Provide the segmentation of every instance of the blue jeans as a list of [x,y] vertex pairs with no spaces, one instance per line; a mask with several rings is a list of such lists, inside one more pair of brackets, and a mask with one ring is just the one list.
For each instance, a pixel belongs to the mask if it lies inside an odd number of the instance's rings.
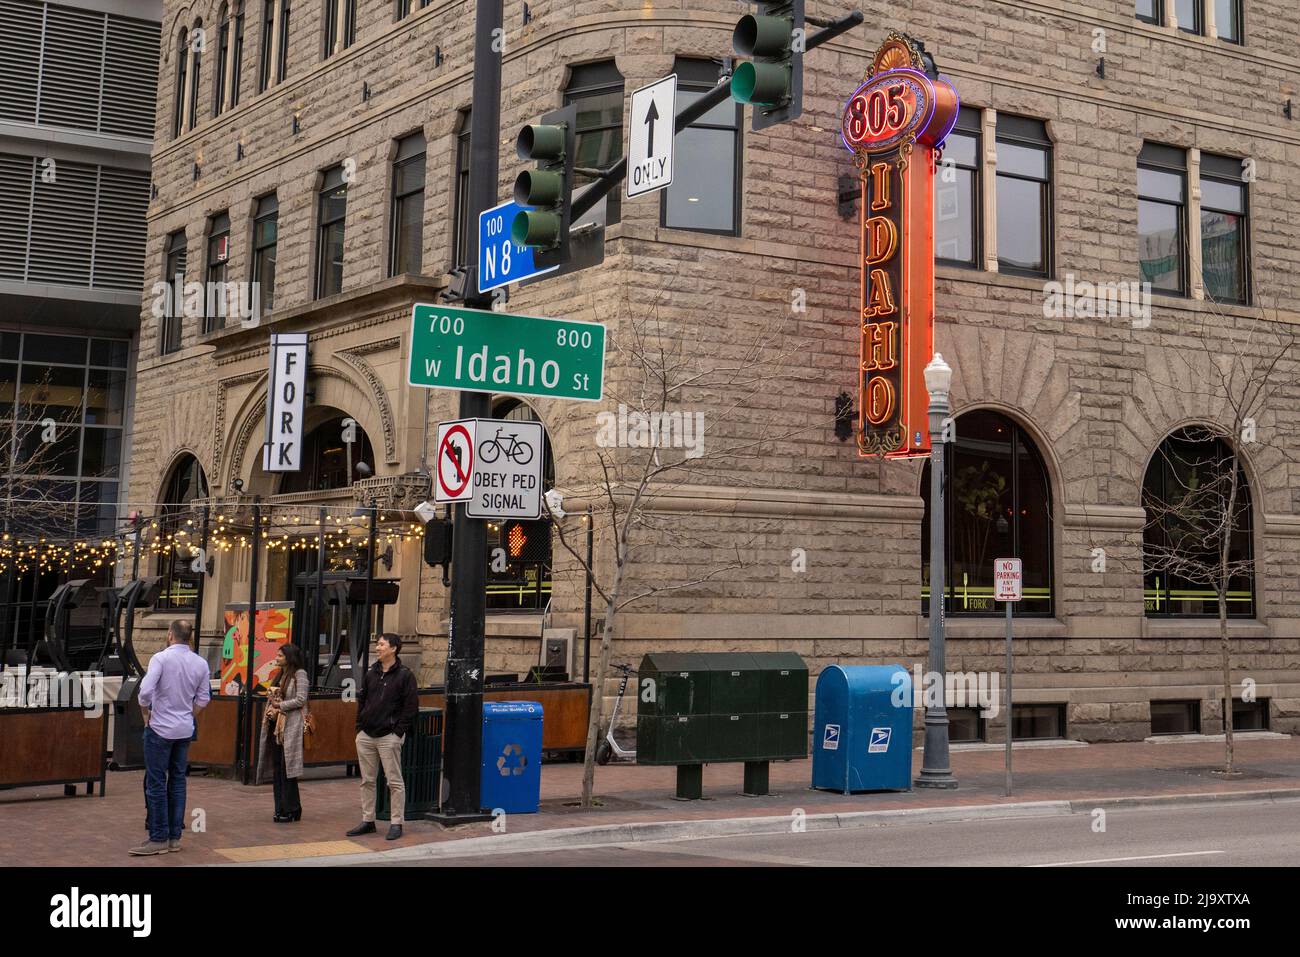
[[144,732],[145,790],[148,829],[151,841],[162,842],[180,838],[184,827],[188,760],[189,738],[174,740],[163,738],[147,727]]

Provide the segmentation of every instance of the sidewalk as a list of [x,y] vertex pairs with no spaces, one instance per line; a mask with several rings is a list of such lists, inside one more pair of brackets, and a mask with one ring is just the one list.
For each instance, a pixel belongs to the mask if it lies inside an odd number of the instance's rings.
[[[809,790],[810,761],[775,763],[771,766],[771,795],[759,798],[741,796],[742,765],[713,765],[704,769],[705,800],[676,802],[674,769],[618,764],[596,769],[596,792],[602,806],[585,810],[576,806],[581,792],[581,763],[546,764],[543,769],[541,811],[534,815],[510,815],[505,825],[509,834],[598,826],[717,821],[790,815],[800,808],[809,816],[907,809],[957,809],[1034,802],[1190,798],[1196,795],[1223,796],[1253,792],[1300,795],[1300,738],[1238,739],[1236,753],[1241,776],[1229,781],[1210,773],[1222,765],[1222,742],[1096,744],[1085,747],[1017,748],[1014,755],[1015,789],[1010,797],[1003,795],[1003,751],[953,751],[951,764],[961,786],[957,790],[845,795]],[[348,840],[343,833],[359,820],[358,778],[312,776],[302,783],[304,821],[294,824],[273,824],[271,787],[246,787],[225,779],[191,776],[187,812],[203,811],[206,831],[184,835],[182,852],[153,858],[130,858],[126,850],[145,836],[141,772],[109,772],[106,796],[62,797],[62,786],[0,791],[0,865],[125,866],[161,867],[327,858],[495,835],[489,823],[446,829],[423,820],[407,823],[402,841],[384,842],[382,821],[379,834]],[[920,753],[914,751],[913,772],[920,771]]]

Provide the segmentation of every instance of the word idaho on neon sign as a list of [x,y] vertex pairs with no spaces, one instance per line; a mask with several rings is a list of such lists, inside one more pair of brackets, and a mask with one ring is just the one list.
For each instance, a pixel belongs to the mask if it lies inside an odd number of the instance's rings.
[[843,112],[841,131],[844,144],[852,153],[861,178],[861,217],[860,360],[858,442],[860,455],[899,458],[929,455],[930,445],[926,419],[928,400],[922,371],[933,353],[933,181],[943,142],[955,123],[960,100],[948,81],[927,76],[921,52],[909,38],[892,32],[876,53],[866,79],[849,100]]

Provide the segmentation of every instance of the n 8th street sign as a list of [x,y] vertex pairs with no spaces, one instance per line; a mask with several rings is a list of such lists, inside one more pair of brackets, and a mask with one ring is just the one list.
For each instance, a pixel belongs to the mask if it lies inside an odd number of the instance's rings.
[[410,362],[407,376],[410,385],[432,388],[492,392],[591,401],[602,399],[605,349],[605,327],[598,323],[524,316],[431,304],[416,304],[413,309]]

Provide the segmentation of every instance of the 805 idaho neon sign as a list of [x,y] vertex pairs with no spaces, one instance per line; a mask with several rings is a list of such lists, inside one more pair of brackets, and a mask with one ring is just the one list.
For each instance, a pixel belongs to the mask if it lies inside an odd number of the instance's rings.
[[840,135],[845,146],[853,152],[861,183],[860,263],[861,279],[858,319],[860,343],[858,446],[861,454],[895,458],[927,455],[930,449],[926,415],[928,401],[922,372],[933,351],[933,177],[940,146],[955,122],[958,106],[956,91],[945,80],[934,80],[920,69],[924,62],[916,46],[908,38],[892,33],[876,54],[868,78],[845,104]]

